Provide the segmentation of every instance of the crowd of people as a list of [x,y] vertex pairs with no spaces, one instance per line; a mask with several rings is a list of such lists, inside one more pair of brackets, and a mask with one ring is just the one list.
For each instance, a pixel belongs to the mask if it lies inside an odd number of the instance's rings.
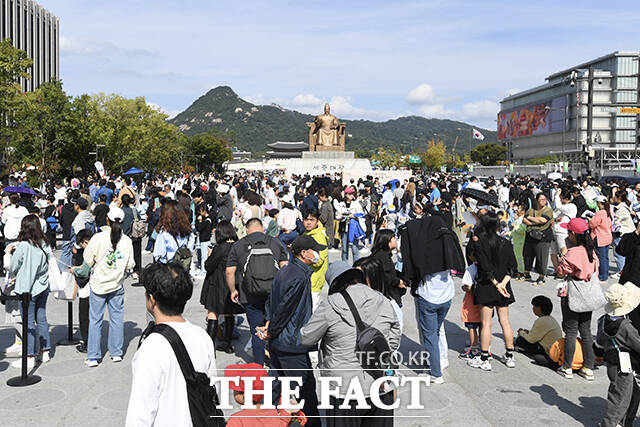
[[[381,359],[375,367],[363,364],[355,345],[364,324],[375,329],[390,352],[399,350],[403,327],[414,319],[403,318],[402,306],[414,300],[417,326],[432,385],[443,383],[449,362],[445,323],[455,294],[454,278],[460,276],[464,295],[460,316],[469,335],[468,346],[458,355],[472,368],[490,371],[495,360],[516,369],[516,351],[570,380],[574,373],[592,382],[596,365],[605,363],[610,386],[602,426],[632,425],[640,399],[635,373],[640,365],[640,188],[621,181],[565,178],[556,180],[522,177],[498,179],[440,174],[386,182],[370,176],[344,183],[339,176],[286,176],[281,172],[241,172],[223,175],[201,174],[164,177],[48,180],[32,192],[19,175],[7,183],[25,190],[12,193],[3,199],[2,219],[5,250],[6,293],[31,293],[27,338],[16,328],[16,341],[5,353],[19,353],[26,338],[28,367],[50,360],[51,341],[46,317],[50,260],[59,247],[59,270],[73,272],[79,289],[79,352],[86,353],[86,366],[97,367],[103,359],[100,344],[104,311],[109,310],[108,353],[114,363],[123,360],[124,279],[131,276],[134,286],[144,286],[149,326],[133,359],[133,382],[127,417],[127,425],[183,425],[185,419],[195,419],[189,404],[178,342],[191,360],[191,369],[215,377],[217,351],[242,355],[236,340],[238,315],[245,317],[252,337],[243,350],[251,350],[251,364],[226,367],[225,376],[256,376],[253,389],[264,391],[266,377],[304,376],[299,396],[305,402],[301,412],[261,408],[265,400],[254,397],[257,408],[229,418],[228,425],[252,425],[246,416],[264,417],[259,425],[322,424],[329,426],[393,426],[393,410],[375,407],[368,390],[380,371],[393,376],[394,364]],[[530,328],[512,329],[509,313],[517,297],[514,281],[544,287],[550,274],[558,279],[557,295],[562,317],[559,322],[552,315],[554,301],[539,294],[530,301],[536,320]],[[314,368],[322,375],[345,378],[337,396],[331,396],[332,409],[319,412]],[[200,295],[204,329],[181,317],[197,280],[202,280]],[[371,409],[362,409],[346,400],[348,380],[359,377]],[[492,354],[492,325],[494,314],[501,327],[505,354]],[[20,323],[20,308],[6,303],[7,322]],[[382,387],[375,399],[387,403],[394,401],[393,387]],[[591,330],[592,313],[604,306],[606,314],[598,320],[598,331]],[[242,383],[232,383],[236,402],[244,402]],[[170,339],[156,324],[168,324],[177,334]],[[154,262],[144,267],[142,253],[151,255]],[[278,404],[280,388],[277,380],[272,394]],[[329,252],[341,259],[330,263]]]

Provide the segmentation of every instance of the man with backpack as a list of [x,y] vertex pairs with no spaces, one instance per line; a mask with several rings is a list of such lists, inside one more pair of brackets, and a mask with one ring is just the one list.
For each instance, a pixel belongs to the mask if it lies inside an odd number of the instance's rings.
[[[155,325],[147,329],[143,335],[143,339],[132,361],[132,383],[126,421],[126,426],[148,426],[223,425],[221,418],[218,423],[212,422],[210,416],[216,415],[212,395],[214,391],[209,385],[210,378],[216,376],[215,352],[211,339],[203,329],[182,318],[185,305],[193,293],[193,284],[188,272],[170,264],[152,263],[142,271],[141,282],[145,289],[146,309],[155,319]],[[185,369],[189,371],[190,382],[185,381]]]
[[[310,235],[303,235],[296,238],[291,245],[293,260],[276,274],[266,308],[268,321],[266,326],[257,328],[259,337],[270,342],[270,352],[271,366],[275,371],[277,376],[287,377],[298,376],[302,377],[302,385],[299,396],[305,401],[303,411],[308,416],[318,416],[316,386],[309,353],[310,347],[300,344],[300,330],[307,322],[312,315],[311,279],[313,272],[312,266],[320,260],[320,252],[326,251],[327,246],[319,243]],[[319,418],[309,418],[308,427],[320,426]]]
[[226,278],[232,300],[245,308],[252,338],[252,346],[255,362],[264,366],[265,343],[255,335],[256,327],[265,325],[266,312],[265,306],[270,293],[273,281],[279,269],[288,263],[288,254],[283,245],[276,239],[265,234],[261,219],[252,218],[245,224],[247,235],[232,245],[227,261]]

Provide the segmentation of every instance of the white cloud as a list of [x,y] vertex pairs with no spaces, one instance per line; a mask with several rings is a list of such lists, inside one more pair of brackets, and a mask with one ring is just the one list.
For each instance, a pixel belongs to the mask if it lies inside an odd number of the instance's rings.
[[300,94],[295,96],[291,102],[293,105],[305,107],[317,107],[323,104],[324,102],[323,100],[311,94]]
[[499,103],[489,100],[481,100],[473,102],[466,103],[462,106],[461,117],[465,119],[465,120],[478,119],[486,120],[490,118],[495,119],[499,110]]
[[438,118],[440,119],[449,117],[456,114],[454,111],[446,109],[443,104],[434,104],[432,105],[425,105],[420,107],[419,111],[420,115],[421,115],[427,118]]
[[421,106],[418,111],[419,115],[427,118],[448,119],[470,123],[490,129],[494,129],[495,125],[494,121],[499,110],[499,103],[489,99],[486,99],[477,101],[465,103],[460,108],[449,107],[441,103]]
[[62,54],[85,56],[117,56],[130,59],[136,57],[149,58],[157,55],[150,50],[138,48],[123,48],[111,42],[95,41],[88,39],[83,39],[64,36],[60,35],[60,50]]
[[430,104],[436,102],[437,98],[435,93],[431,85],[423,83],[413,89],[409,92],[406,99],[408,103],[417,105]]
[[167,115],[169,120],[170,119],[171,119],[178,115],[182,111],[178,110],[174,110],[166,109],[159,105],[151,102],[147,102],[147,105],[153,109]]

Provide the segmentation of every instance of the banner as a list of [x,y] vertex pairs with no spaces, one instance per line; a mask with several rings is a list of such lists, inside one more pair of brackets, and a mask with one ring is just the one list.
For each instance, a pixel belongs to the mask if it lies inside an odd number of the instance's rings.
[[498,139],[501,140],[563,131],[565,124],[566,97],[560,97],[549,101],[513,110],[501,111],[498,115]]
[[95,167],[98,172],[103,179],[106,176],[105,169],[103,165],[100,161],[96,161],[94,164]]

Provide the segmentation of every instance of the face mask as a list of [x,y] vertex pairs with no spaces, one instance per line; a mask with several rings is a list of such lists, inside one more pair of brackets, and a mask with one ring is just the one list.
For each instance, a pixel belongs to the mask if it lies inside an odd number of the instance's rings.
[[314,250],[313,251],[313,258],[310,259],[310,261],[314,264],[318,262],[320,258],[320,256],[318,252]]

